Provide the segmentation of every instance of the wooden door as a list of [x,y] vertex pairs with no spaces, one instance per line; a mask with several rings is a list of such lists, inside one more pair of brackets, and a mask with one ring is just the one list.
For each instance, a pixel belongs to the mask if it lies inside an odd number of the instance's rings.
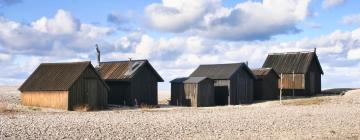
[[316,82],[315,78],[316,80],[315,73],[314,72],[310,72],[310,95],[315,95],[316,89],[315,91],[316,87]]
[[87,93],[86,91],[87,103],[91,109],[92,108],[93,108],[97,106],[97,80],[95,79],[89,79],[85,80],[87,81],[85,85],[86,85]]

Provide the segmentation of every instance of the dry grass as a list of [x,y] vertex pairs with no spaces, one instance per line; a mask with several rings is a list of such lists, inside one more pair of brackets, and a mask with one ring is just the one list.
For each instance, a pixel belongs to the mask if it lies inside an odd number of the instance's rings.
[[41,108],[37,107],[29,106],[28,109],[32,111],[41,111]]
[[74,109],[74,111],[82,112],[86,112],[91,110],[90,106],[88,105],[78,105],[80,106],[75,106]]
[[17,109],[15,109],[11,107],[5,102],[0,102],[0,113],[13,113],[21,111]]
[[7,103],[1,102],[0,103],[0,113],[3,112],[5,112],[6,111],[8,106],[7,107]]
[[139,107],[141,111],[146,112],[152,112],[157,111],[159,110],[155,110],[153,109],[160,108],[160,106],[158,105],[153,105],[141,104]]
[[287,100],[283,101],[283,105],[290,105],[297,106],[312,105],[319,105],[325,102],[326,101],[330,100],[329,98],[325,97],[315,97],[311,98],[301,99]]

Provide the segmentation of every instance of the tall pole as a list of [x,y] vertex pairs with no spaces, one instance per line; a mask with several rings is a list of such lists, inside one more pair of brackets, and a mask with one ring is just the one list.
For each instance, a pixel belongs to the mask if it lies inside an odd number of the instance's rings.
[[98,44],[95,44],[97,53],[97,59],[98,65],[97,65],[99,68],[100,64],[100,50]]
[[295,82],[294,71],[292,72],[292,76],[293,90],[293,95],[294,97],[294,92],[295,88],[294,90],[295,86]]
[[282,91],[283,81],[282,83],[283,79],[283,75],[281,72],[280,79],[280,104],[282,104]]

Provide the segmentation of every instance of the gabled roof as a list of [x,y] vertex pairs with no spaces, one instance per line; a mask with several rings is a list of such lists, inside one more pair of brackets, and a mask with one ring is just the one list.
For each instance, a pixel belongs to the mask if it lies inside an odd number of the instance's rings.
[[252,69],[253,74],[259,79],[260,77],[260,79],[268,75],[269,74],[273,73],[279,78],[280,78],[278,74],[271,68],[258,68],[256,69]]
[[205,79],[209,79],[206,77],[180,77],[182,78],[177,78],[169,82],[172,83],[181,83],[179,84],[188,83],[199,83],[205,80]]
[[182,78],[177,78],[170,81],[170,83],[180,83],[180,84],[184,82],[184,81],[188,79],[188,77],[180,77]]
[[[98,70],[100,74],[104,80],[111,80],[124,81],[128,81],[134,77],[141,69],[147,67],[152,71],[159,82],[163,82],[164,81],[162,78],[151,65],[148,61],[149,60],[133,60],[129,61],[115,61],[105,62],[101,62],[99,67]],[[128,67],[131,65],[131,68]]]
[[189,76],[192,77],[207,77],[211,79],[230,79],[235,73],[238,69],[244,68],[252,78],[255,78],[251,71],[245,63],[232,63],[228,64],[217,64],[205,65],[201,65]]
[[[98,76],[100,80],[101,78],[96,71],[93,66],[92,66],[90,61],[85,61],[87,62],[83,62],[61,63],[43,63],[38,66],[38,67],[29,77],[20,87],[19,90],[22,91],[61,91],[68,90],[81,75],[85,70],[86,68],[90,66]],[[104,82],[104,85],[108,88],[106,84]]]
[[292,53],[279,53],[269,54],[266,59],[264,65],[263,63],[263,68],[273,68],[278,74],[283,73],[295,73],[302,74],[306,73],[309,69],[311,63],[315,62],[319,68],[322,75],[323,73],[319,60],[315,52],[294,52]]
[[205,79],[209,79],[206,77],[190,77],[183,82],[185,83],[199,83],[205,80]]

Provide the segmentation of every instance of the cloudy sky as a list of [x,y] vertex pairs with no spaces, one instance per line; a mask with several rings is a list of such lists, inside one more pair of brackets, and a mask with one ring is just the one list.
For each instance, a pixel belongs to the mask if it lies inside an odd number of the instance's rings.
[[126,60],[130,57],[134,59],[148,59],[166,81],[160,84],[160,91],[169,91],[169,85],[168,81],[176,77],[188,76],[199,64],[242,62],[248,61],[251,68],[261,67],[268,53],[295,51],[311,51],[316,47],[325,74],[323,78],[323,88],[344,87],[360,87],[360,2],[356,0],[225,0],[112,0],[100,1],[88,0],[0,0],[0,68],[1,66],[0,85],[19,85],[27,78],[40,63],[47,62],[82,61],[90,60],[96,66],[96,58],[95,43],[99,44],[102,51],[102,61]]

